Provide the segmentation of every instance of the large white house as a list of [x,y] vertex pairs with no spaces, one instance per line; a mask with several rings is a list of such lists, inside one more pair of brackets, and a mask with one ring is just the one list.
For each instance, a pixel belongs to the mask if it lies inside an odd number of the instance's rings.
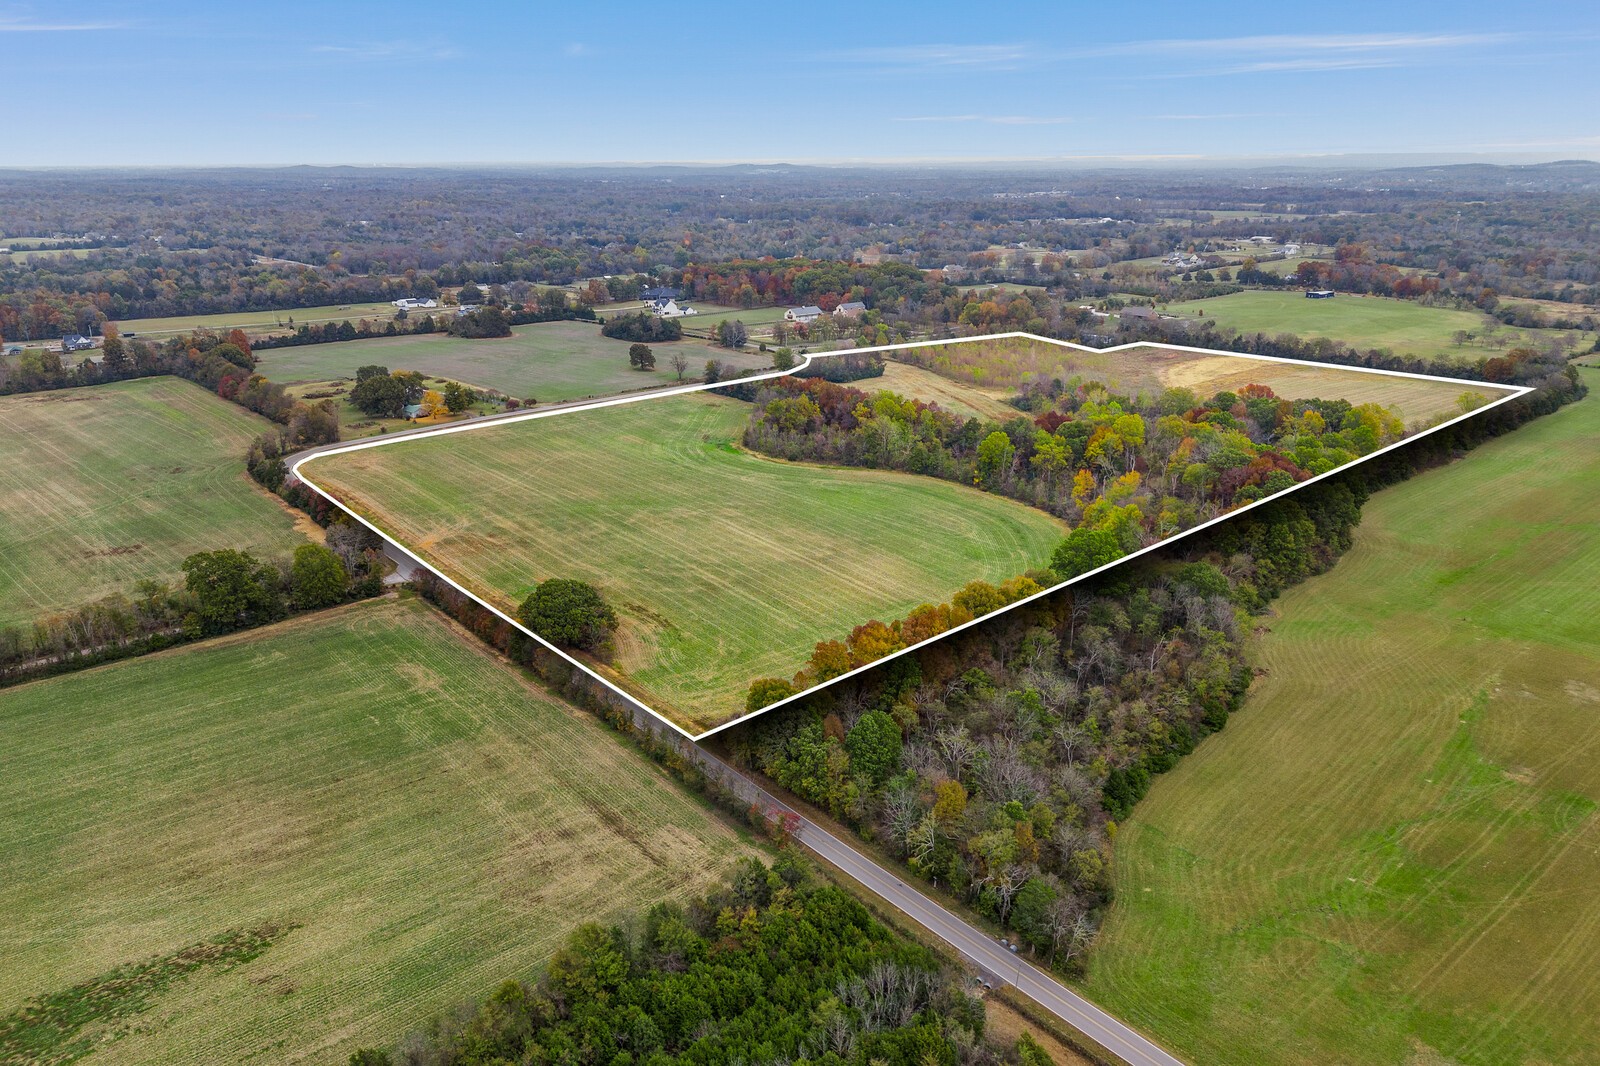
[[429,298],[402,298],[390,302],[398,309],[410,311],[421,309],[435,308],[438,306],[437,300]]
[[784,319],[789,322],[804,324],[812,322],[824,314],[820,307],[813,305],[790,308],[784,312]]
[[661,318],[673,318],[694,315],[698,313],[695,309],[686,305],[680,305],[674,300],[668,299],[663,302],[653,305],[654,312]]

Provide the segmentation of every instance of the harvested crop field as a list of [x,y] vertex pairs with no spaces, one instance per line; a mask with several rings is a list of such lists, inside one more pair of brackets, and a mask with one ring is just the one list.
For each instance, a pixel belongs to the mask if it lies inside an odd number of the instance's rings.
[[[1253,383],[1267,386],[1286,399],[1345,399],[1353,404],[1374,403],[1395,409],[1409,426],[1459,414],[1458,398],[1469,391],[1487,399],[1500,397],[1501,391],[1474,383],[1439,382],[1367,372],[1333,365],[1315,366],[1218,353],[1209,354],[1148,345],[1116,351],[1080,350],[1033,339],[1009,338],[998,341],[939,345],[891,352],[890,359],[927,370],[992,397],[1005,397],[1029,380],[1079,377],[1104,384],[1113,391],[1126,394],[1151,393],[1168,387],[1186,387],[1205,397]],[[871,389],[871,378],[857,386]]]
[[598,586],[624,619],[611,672],[658,710],[696,733],[743,713],[746,689],[756,677],[793,675],[820,640],[839,639],[870,618],[897,618],[922,602],[941,602],[973,579],[998,582],[1045,564],[1066,527],[1044,512],[975,489],[906,473],[786,464],[738,448],[750,407],[733,399],[698,393],[586,410],[314,459],[302,469],[313,481],[509,613],[539,581],[554,577],[580,578]]
[[1117,836],[1115,905],[1091,965],[1090,995],[1196,1063],[1593,1063],[1600,1044],[1600,896],[1600,585],[1600,397],[1589,398],[1372,497],[1350,552],[1332,571],[1285,593],[1261,645],[1261,676],[1241,713],[1156,784]]
[[284,556],[306,540],[285,505],[248,479],[242,459],[249,442],[272,424],[184,380],[164,377],[0,398],[0,625],[30,622],[45,613],[72,608],[117,591],[131,595],[138,580],[181,581],[180,562],[192,552],[228,547],[251,551],[263,557]]
[[357,1045],[392,1045],[411,1027],[469,997],[484,997],[506,978],[530,979],[576,923],[633,915],[656,901],[701,893],[753,845],[597,720],[558,702],[419,600],[368,601],[252,632],[0,692],[7,771],[0,779],[0,879],[7,887],[0,941],[0,1033],[23,1002],[241,930],[274,930],[270,945],[247,961],[203,967],[161,989],[141,1011],[114,1021],[98,1017],[98,996],[83,997],[95,1063],[344,1062]]

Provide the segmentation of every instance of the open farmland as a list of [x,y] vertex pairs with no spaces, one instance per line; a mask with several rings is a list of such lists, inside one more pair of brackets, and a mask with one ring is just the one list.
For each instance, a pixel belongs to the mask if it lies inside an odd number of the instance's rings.
[[[1468,391],[1489,400],[1502,394],[1491,387],[1378,374],[1332,365],[1309,365],[1239,356],[1190,352],[1150,345],[1115,351],[1082,350],[1025,338],[932,346],[888,352],[889,359],[928,370],[961,386],[968,406],[978,406],[986,399],[1004,399],[1028,379],[1079,376],[1125,394],[1152,393],[1168,387],[1189,387],[1203,398],[1252,383],[1266,385],[1285,399],[1344,399],[1353,404],[1376,403],[1395,410],[1409,425],[1461,413],[1456,401]],[[937,403],[940,399],[935,390],[910,381],[911,395]],[[871,379],[856,386],[871,389]]]
[[896,618],[922,602],[941,602],[974,578],[997,582],[1046,563],[1065,527],[1044,512],[967,487],[895,472],[827,468],[768,460],[737,448],[750,407],[733,399],[698,393],[565,414],[314,459],[303,468],[307,476],[504,610],[513,610],[537,582],[553,577],[579,578],[597,584],[623,617],[614,670],[657,709],[697,732],[742,713],[746,688],[755,677],[792,675],[819,640],[832,639],[871,618]]
[[692,341],[651,345],[658,363],[655,372],[638,372],[628,365],[629,342],[603,337],[594,323],[553,322],[515,327],[511,338],[468,340],[439,334],[349,341],[259,351],[260,372],[278,382],[326,381],[352,377],[360,366],[374,364],[454,380],[519,398],[533,397],[542,402],[554,402],[672,384],[677,380],[669,360],[674,351],[681,350],[689,360],[687,375],[698,378],[712,357],[746,370],[770,365],[769,357],[755,353],[738,353]]
[[851,386],[870,392],[883,388],[928,403],[935,403],[945,409],[965,416],[1001,422],[1018,417],[1022,412],[1006,403],[1006,399],[1015,390],[999,389],[985,389],[951,380],[924,368],[899,361],[886,361],[883,374],[878,377],[852,382]]
[[182,559],[196,551],[233,546],[265,556],[285,555],[304,540],[287,508],[248,479],[241,460],[250,439],[272,427],[269,422],[178,378],[154,378],[76,389],[0,398],[0,624],[27,623],[43,613],[74,607],[113,592],[131,593],[138,579],[177,580]]
[[662,899],[685,899],[705,890],[751,845],[600,723],[554,700],[416,599],[354,605],[254,632],[0,692],[8,771],[0,779],[0,880],[8,887],[0,940],[0,1018],[29,1000],[228,932],[269,922],[288,927],[257,959],[229,968],[206,967],[171,985],[137,1016],[85,1027],[96,1063],[343,1062],[355,1046],[393,1043],[409,1028],[469,996],[484,996],[508,976],[529,979],[579,921],[616,921]]
[[1448,359],[1468,363],[1504,350],[1485,347],[1473,340],[1459,347],[1452,337],[1459,330],[1481,339],[1488,330],[1506,342],[1507,347],[1559,336],[1561,331],[1519,329],[1492,322],[1481,313],[1425,306],[1413,301],[1341,293],[1332,299],[1310,300],[1301,291],[1285,292],[1251,290],[1169,306],[1167,312],[1191,317],[1203,312],[1205,318],[1244,333],[1292,334],[1305,338],[1326,338],[1343,342],[1359,349],[1388,349],[1398,355]]
[[394,317],[397,308],[386,302],[377,302],[258,311],[248,311],[126,320],[116,324],[122,334],[159,340],[171,335],[190,332],[201,328],[224,332],[237,328],[251,335],[290,333],[296,326],[348,321],[356,323],[363,319],[383,323]]
[[1351,551],[1332,571],[1285,594],[1261,649],[1261,676],[1241,714],[1156,784],[1117,838],[1117,901],[1091,967],[1090,994],[1195,1062],[1591,1064],[1600,1045],[1600,898],[1600,632],[1595,600],[1600,564],[1600,398],[1594,396],[1372,498]]

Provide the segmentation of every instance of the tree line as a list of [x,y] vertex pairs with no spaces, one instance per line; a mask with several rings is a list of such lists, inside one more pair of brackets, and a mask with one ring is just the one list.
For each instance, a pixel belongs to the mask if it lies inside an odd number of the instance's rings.
[[194,553],[184,560],[181,586],[148,579],[137,583],[132,594],[117,593],[69,611],[46,615],[29,626],[0,626],[0,686],[85,668],[102,663],[144,654],[207,637],[279,621],[295,613],[322,609],[345,602],[377,595],[382,591],[378,539],[363,527],[347,520],[329,524],[322,544],[303,544],[285,559],[260,559],[248,552],[227,548]]
[[[1585,389],[1574,373],[1558,374],[1536,393],[1424,438],[1138,561],[1037,600],[758,717],[728,734],[732,757],[883,845],[917,875],[1003,924],[1043,959],[1066,970],[1080,966],[1110,892],[1109,865],[1116,826],[1143,797],[1153,777],[1170,768],[1239,706],[1252,678],[1245,653],[1254,615],[1284,589],[1332,565],[1348,547],[1367,495],[1581,397]],[[751,691],[752,710],[792,693],[793,685],[771,679]],[[902,636],[911,616],[939,625],[942,605],[924,605],[899,623]],[[856,632],[881,642],[895,627],[869,622]]]
[[514,1062],[625,1063],[652,1066],[781,1062],[825,1066],[1047,1066],[1050,1057],[1027,1034],[1003,1047],[986,1039],[985,1009],[929,950],[897,937],[843,890],[822,883],[790,853],[769,868],[756,859],[741,860],[724,884],[701,898],[657,904],[624,925],[584,924],[568,936],[535,982],[507,980],[489,995],[421,1025],[391,1049],[365,1048],[351,1056],[351,1066],[483,1066]]
[[83,387],[151,376],[172,375],[190,380],[226,399],[284,426],[284,434],[297,448],[339,441],[338,410],[331,401],[306,402],[291,396],[285,387],[255,373],[256,362],[251,341],[238,329],[224,335],[204,330],[156,344],[142,340],[126,341],[114,332],[105,337],[99,362],[86,358],[75,364],[64,363],[57,352],[30,349],[10,369],[0,360],[0,395]]
[[1077,376],[1030,382],[1010,401],[1019,413],[1005,422],[968,417],[884,389],[872,393],[818,379],[779,378],[762,384],[743,439],[747,447],[781,458],[905,471],[973,485],[1023,501],[1067,520],[1081,543],[1104,542],[1122,555],[1349,462],[1403,436],[1406,428],[1395,414],[1376,405],[1324,399],[1282,400],[1267,386],[1253,385],[1203,398],[1188,388],[1168,388],[1154,394],[1120,396]]

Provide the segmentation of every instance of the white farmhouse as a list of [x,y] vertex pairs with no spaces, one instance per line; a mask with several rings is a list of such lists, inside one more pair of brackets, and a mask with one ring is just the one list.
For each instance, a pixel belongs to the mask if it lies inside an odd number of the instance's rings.
[[814,321],[824,313],[821,308],[814,305],[807,305],[791,308],[785,311],[784,318],[787,322],[806,324]]

